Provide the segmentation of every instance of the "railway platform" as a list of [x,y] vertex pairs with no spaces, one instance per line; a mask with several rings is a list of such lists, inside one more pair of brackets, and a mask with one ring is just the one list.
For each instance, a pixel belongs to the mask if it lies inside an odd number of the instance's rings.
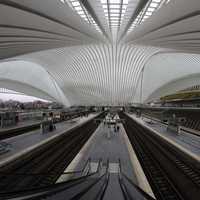
[[[109,164],[113,163],[113,166],[118,163],[119,158],[121,160],[121,164],[124,170],[127,174],[130,177],[134,180],[136,180],[135,174],[133,172],[133,168],[127,146],[126,145],[124,137],[125,131],[122,124],[118,125],[120,126],[120,131],[115,133],[111,125],[110,130],[102,123],[95,132],[90,145],[85,151],[82,159],[78,162],[76,167],[73,170],[78,171],[83,168],[84,165],[86,161],[90,158],[93,163],[97,163],[101,158],[104,164],[109,158]],[[107,134],[108,130],[110,133],[110,138]]]
[[176,134],[175,132],[168,130],[167,131],[166,125],[158,122],[159,121],[152,120],[152,123],[149,123],[149,118],[144,117],[138,118],[133,114],[128,114],[128,115],[140,124],[141,124],[145,127],[153,131],[153,132],[169,142],[171,144],[175,146],[182,151],[193,158],[198,161],[200,161],[200,137],[196,135],[191,135],[193,134],[188,133],[183,130],[180,131],[180,134]]
[[56,124],[56,130],[44,134],[39,130],[30,131],[29,133],[20,135],[3,140],[3,142],[9,144],[10,146],[10,150],[0,155],[0,167],[6,166],[6,164],[11,162],[32,151],[37,148],[54,139],[58,137],[67,131],[68,131],[77,126],[80,126],[91,119],[98,115],[99,114],[91,114],[87,116],[89,117],[81,117],[77,118],[72,121],[66,121]]
[[24,120],[26,121],[21,121],[17,123],[18,124],[10,127],[1,128],[0,131],[0,135],[4,132],[10,131],[13,130],[20,128],[25,127],[36,124],[40,124],[41,120]]
[[24,120],[26,121],[21,121],[17,123],[17,125],[9,127],[1,128],[0,130],[0,134],[6,131],[14,130],[19,128],[29,126],[35,124],[40,124],[41,120]]
[[[102,123],[98,124],[94,123],[85,123],[89,125],[83,128],[81,125],[75,132],[69,131],[74,139],[71,143],[67,133],[65,137],[60,137],[60,144],[64,148],[57,148],[59,152],[53,156],[57,159],[62,156],[62,163],[67,162],[56,176],[56,168],[61,161],[52,162],[53,152],[56,152],[56,148],[51,150],[55,146],[45,146],[49,150],[45,149],[39,156],[35,156],[37,161],[44,157],[44,164],[48,157],[53,164],[51,168],[46,164],[38,166],[38,162],[33,162],[29,167],[28,162],[23,165],[21,170],[15,169],[19,172],[15,174],[3,174],[7,178],[1,182],[4,190],[8,192],[13,184],[12,180],[16,180],[11,177],[17,177],[21,185],[21,189],[25,186],[26,190],[20,190],[17,184],[15,189],[16,193],[2,193],[3,198],[3,195],[19,197],[23,192],[23,197],[31,195],[47,199],[56,199],[60,200],[69,199],[102,199],[106,200],[114,198],[118,200],[129,199],[147,200],[164,199],[186,199],[197,200],[199,195],[199,177],[198,164],[180,151],[179,149],[169,144],[167,137],[164,137],[152,128],[147,126],[147,121],[129,116],[124,113],[119,113],[120,118],[124,124],[115,122],[109,123],[110,120],[105,121],[101,119]],[[149,186],[152,190],[152,194],[144,187],[140,185],[140,181],[145,182],[142,178],[138,179],[138,175],[142,169],[148,180]],[[69,157],[72,147],[76,147],[80,144],[73,156]],[[26,183],[32,181],[29,190]],[[134,161],[134,156],[138,158],[139,164]],[[55,177],[54,182],[50,183],[54,175]],[[86,138],[84,135],[90,131]],[[46,156],[40,156],[47,152]],[[20,176],[24,177],[22,182]],[[31,173],[27,174],[27,169]],[[50,173],[45,173],[48,169]],[[42,188],[38,187],[39,183]],[[83,142],[80,141],[83,137]],[[174,174],[178,175],[175,178]],[[26,177],[28,175],[33,177]]]
[[23,121],[16,123],[18,124],[10,127],[2,128],[0,130],[0,140],[3,140],[8,138],[13,137],[22,133],[29,132],[30,130],[34,130],[39,128],[40,126],[41,120],[25,120],[27,121]]
[[[103,122],[100,125],[79,153],[72,162],[67,168],[64,172],[67,173],[73,171],[80,171],[84,168],[86,163],[90,160],[90,173],[94,173],[96,171],[100,161],[102,162],[102,166],[106,166],[108,162],[109,180],[106,191],[104,195],[104,200],[113,198],[118,199],[124,199],[120,185],[118,177],[119,170],[121,170],[137,185],[141,188],[147,193],[154,198],[154,195],[139,163],[139,161],[133,161],[135,153],[132,148],[133,147],[127,143],[130,143],[122,124],[119,124],[120,129],[116,133],[114,130],[114,125],[109,128]],[[57,181],[57,183],[69,180],[73,177],[67,174],[63,174]],[[133,195],[139,199],[143,198],[140,193],[132,188]],[[135,174],[139,172],[141,174]],[[144,185],[139,185],[142,183]],[[140,176],[140,178],[137,177]]]

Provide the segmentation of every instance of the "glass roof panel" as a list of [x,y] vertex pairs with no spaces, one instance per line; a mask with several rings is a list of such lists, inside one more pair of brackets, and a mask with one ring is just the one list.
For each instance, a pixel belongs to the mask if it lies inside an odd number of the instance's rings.
[[131,31],[137,26],[143,22],[147,19],[157,10],[163,5],[169,3],[170,0],[149,0],[149,1],[143,9],[139,14],[135,20],[134,20],[132,24],[129,28],[127,33],[129,33]]
[[[98,32],[102,33],[99,27],[96,23],[92,17],[85,8],[83,4],[78,0],[59,0],[63,3],[66,3],[67,4],[82,18],[88,23],[93,25]],[[105,2],[107,1],[105,0],[104,0]]]
[[[128,4],[128,0],[100,0],[107,20],[107,22],[110,28],[111,29],[114,27],[115,27],[113,31],[112,29],[111,32],[119,30],[119,28],[122,22],[124,15],[125,12]],[[115,20],[112,19],[116,18],[115,19]],[[117,27],[118,29],[115,28]]]

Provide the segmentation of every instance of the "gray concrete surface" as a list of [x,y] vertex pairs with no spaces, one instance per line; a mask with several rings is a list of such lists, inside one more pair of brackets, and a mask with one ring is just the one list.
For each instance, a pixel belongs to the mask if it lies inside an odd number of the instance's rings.
[[176,134],[175,132],[170,131],[166,129],[166,126],[158,122],[153,121],[153,124],[148,123],[149,119],[148,119],[144,117],[140,118],[136,118],[136,116],[134,115],[128,115],[131,117],[142,124],[154,130],[162,136],[163,136],[173,143],[175,145],[183,147],[181,148],[183,149],[191,155],[192,155],[199,160],[200,160],[200,137],[195,135],[190,134],[183,131],[180,132],[180,134]]
[[4,132],[9,130],[13,130],[19,128],[29,126],[35,124],[37,124],[41,122],[41,120],[24,120],[26,121],[21,121],[16,124],[16,125],[3,128],[0,128],[0,134]]
[[110,138],[108,138],[107,132],[110,131],[110,130],[106,129],[108,128],[102,124],[101,124],[95,132],[91,142],[91,144],[87,150],[86,150],[84,155],[83,160],[80,161],[76,167],[76,170],[81,170],[84,165],[86,161],[87,161],[90,157],[92,162],[98,162],[100,158],[101,159],[102,159],[104,164],[106,163],[108,158],[110,163],[118,163],[119,159],[120,159],[123,172],[124,170],[128,176],[134,181],[136,180],[131,163],[128,150],[123,136],[122,133],[123,129],[121,127],[119,132],[114,132],[113,127],[112,129],[111,127]]
[[83,123],[96,116],[96,114],[91,114],[87,117],[78,118],[75,120],[72,121],[74,122],[67,121],[56,124],[56,129],[55,131],[42,134],[41,130],[36,130],[29,132],[30,133],[19,135],[2,141],[11,145],[11,150],[1,155],[0,156],[0,167],[13,159],[15,159],[20,156],[28,152],[50,140],[58,136],[68,130]]

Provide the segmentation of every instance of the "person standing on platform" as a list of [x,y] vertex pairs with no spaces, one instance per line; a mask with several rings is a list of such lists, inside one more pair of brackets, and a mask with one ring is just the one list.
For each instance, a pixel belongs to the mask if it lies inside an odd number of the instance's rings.
[[119,132],[120,128],[119,124],[118,126],[117,124],[117,132]]
[[18,113],[15,117],[15,124],[17,125],[19,121],[19,118]]
[[55,128],[53,118],[53,112],[50,112],[49,115],[49,131],[52,132]]
[[42,131],[42,133],[46,133],[47,130],[46,129],[47,118],[46,113],[43,113],[42,116],[42,121],[40,126]]

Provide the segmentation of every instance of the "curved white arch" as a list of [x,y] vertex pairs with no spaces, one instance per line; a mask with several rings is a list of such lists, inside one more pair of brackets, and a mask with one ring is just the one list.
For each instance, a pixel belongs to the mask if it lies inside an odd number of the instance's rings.
[[[76,14],[68,5],[56,0],[48,0],[48,3],[38,0],[31,1],[23,0],[11,0],[9,1],[1,1],[0,6],[0,59],[19,60],[29,61],[25,67],[2,67],[2,62],[0,65],[0,71],[7,72],[7,77],[5,76],[4,84],[13,85],[16,81],[16,87],[20,90],[30,87],[31,93],[39,96],[43,95],[57,100],[65,105],[99,105],[103,104],[114,105],[125,104],[139,100],[140,95],[138,86],[141,73],[145,66],[142,102],[146,101],[152,94],[164,85],[187,75],[199,73],[199,56],[192,54],[188,55],[187,53],[200,53],[199,41],[200,3],[196,0],[181,0],[171,1],[167,5],[163,6],[142,24],[135,29],[129,35],[125,35],[123,39],[117,42],[112,38],[109,42],[104,35],[99,33]],[[184,54],[166,54],[171,51],[184,51]],[[95,3],[92,4],[93,16],[95,16]],[[38,71],[33,65],[41,66]],[[20,73],[16,72],[15,69],[19,69]],[[26,78],[21,75],[26,73]],[[169,14],[173,11],[173,15]],[[34,82],[37,78],[38,82]]]
[[10,89],[30,95],[42,98],[45,98],[49,100],[56,100],[67,106],[69,104],[66,98],[60,89],[57,84],[45,70],[40,66],[34,63],[21,60],[14,60],[16,61],[11,61],[1,62],[0,65],[0,81],[1,87],[4,87]]
[[[164,53],[163,51],[163,53],[155,56],[150,60],[149,61],[146,65],[143,77],[143,91],[142,102],[147,101],[153,98],[158,98],[158,94],[163,95],[168,94],[163,91],[168,91],[166,90],[160,90],[160,88],[173,82],[184,77],[189,76],[191,77],[196,76],[200,73],[200,55],[196,54],[174,53]],[[179,87],[177,84],[177,88],[174,84],[171,89],[172,91],[179,90],[180,85]],[[188,86],[185,83],[183,88]],[[139,92],[140,88],[138,88],[137,91],[139,95]],[[156,92],[157,95],[152,95]],[[160,93],[155,91],[158,91],[159,89]]]
[[164,95],[172,94],[176,92],[195,85],[200,85],[200,73],[196,73],[198,74],[191,74],[180,78],[166,84],[159,88],[155,91],[148,97],[146,101],[151,101],[159,98]]
[[119,104],[125,104],[133,101],[137,81],[143,64],[156,52],[161,50],[157,48],[128,45],[113,45],[97,44],[95,45],[79,46],[67,48],[63,48],[30,54],[23,56],[17,57],[17,59],[28,60],[44,67],[51,75],[55,80],[68,99],[71,105],[78,105],[82,104],[87,105],[95,105],[106,104],[110,105]]
[[[94,45],[81,46],[66,48],[62,48],[29,54],[15,58],[13,59],[25,60],[43,67],[45,72],[50,76],[54,84],[54,98],[67,105],[124,105],[131,102],[138,102],[140,95],[140,87],[138,87],[140,80],[141,71],[145,66],[145,70],[143,80],[143,91],[142,101],[145,102],[151,97],[154,92],[164,85],[189,74],[199,73],[200,56],[196,54],[186,54],[181,52],[177,52],[173,50],[131,45],[114,45],[96,44]],[[32,85],[31,80],[29,80],[29,84]],[[192,65],[192,69],[187,67]],[[48,91],[52,93],[52,89]],[[58,90],[61,90],[58,95]]]

